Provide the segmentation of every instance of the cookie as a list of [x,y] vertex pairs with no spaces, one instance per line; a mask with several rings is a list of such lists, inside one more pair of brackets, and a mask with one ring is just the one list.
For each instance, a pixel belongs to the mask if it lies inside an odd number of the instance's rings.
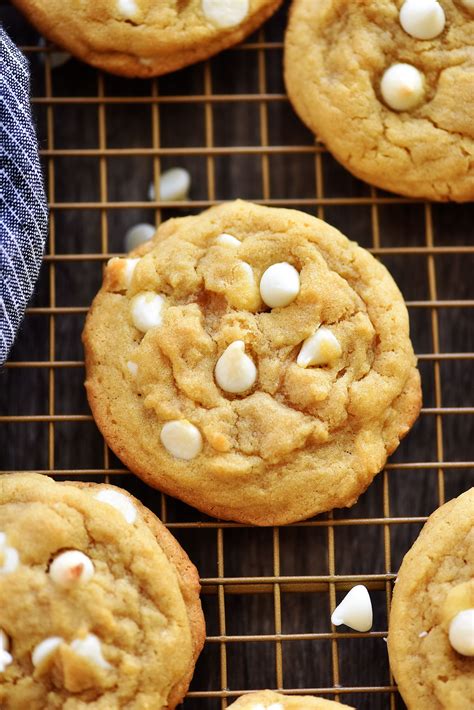
[[229,706],[229,710],[339,710],[355,710],[349,706],[324,699],[310,696],[287,696],[268,690],[250,693],[243,696]]
[[282,0],[93,0],[67,0],[12,0],[44,36],[85,62],[109,72],[129,77],[148,77],[162,75],[207,58],[243,40],[276,11]]
[[389,626],[388,645],[391,667],[405,702],[410,710],[455,710],[474,707],[474,487],[465,493],[444,505],[431,515],[418,538],[403,560],[394,590]]
[[420,407],[420,381],[410,340],[407,311],[400,293],[386,269],[365,250],[322,221],[298,211],[270,208],[237,201],[212,208],[199,215],[166,221],[152,239],[124,259],[113,258],[106,267],[104,281],[88,315],[84,332],[87,395],[96,422],[111,448],[129,469],[154,486],[216,517],[263,525],[285,524],[337,507],[352,505],[366,488],[417,417]]
[[474,199],[474,3],[467,0],[354,0],[348,13],[346,0],[293,0],[285,42],[285,80],[290,99],[299,116],[344,166],[357,177],[383,189],[409,196],[437,200],[467,201]]
[[4,710],[78,709],[85,707],[107,710],[157,708],[174,708],[186,693],[204,638],[204,623],[199,597],[198,573],[177,542],[154,515],[126,492],[114,486],[68,482],[58,483],[40,474],[9,474],[0,477],[0,706]]

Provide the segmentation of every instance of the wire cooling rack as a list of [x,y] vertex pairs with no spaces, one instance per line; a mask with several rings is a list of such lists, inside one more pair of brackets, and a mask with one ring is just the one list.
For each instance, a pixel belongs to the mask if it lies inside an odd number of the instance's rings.
[[[61,479],[109,481],[127,488],[156,512],[181,542],[201,572],[208,638],[184,707],[199,710],[219,710],[245,691],[269,687],[291,694],[303,692],[320,695],[368,710],[404,708],[389,670],[385,641],[392,585],[402,558],[432,510],[474,484],[474,442],[472,388],[474,369],[472,313],[473,306],[474,209],[472,205],[431,205],[371,189],[345,172],[295,117],[286,97],[282,79],[282,44],[287,6],[246,43],[206,62],[154,81],[132,81],[105,75],[74,60],[52,69],[53,47],[38,45],[39,36],[7,2],[0,2],[0,16],[6,28],[31,60],[33,101],[50,205],[50,237],[39,286],[6,369],[1,374],[3,471],[37,470]],[[240,197],[271,205],[296,207],[325,219],[372,252],[391,270],[406,298],[423,381],[424,405],[420,419],[388,464],[356,506],[287,527],[264,529],[216,521],[147,487],[128,472],[104,444],[91,418],[83,388],[84,370],[80,335],[88,306],[100,285],[103,262],[124,250],[124,231],[139,221],[153,222],[198,211],[218,201]],[[331,627],[330,612],[344,593],[358,581],[368,586],[374,605],[374,628],[366,634]],[[189,200],[181,202],[150,202],[147,197],[150,182],[158,193],[160,172],[175,165],[187,168],[193,177]]]

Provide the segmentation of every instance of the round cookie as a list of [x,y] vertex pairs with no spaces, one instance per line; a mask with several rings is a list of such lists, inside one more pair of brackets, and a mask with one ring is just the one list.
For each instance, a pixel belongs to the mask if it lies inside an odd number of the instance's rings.
[[100,710],[155,708],[174,708],[186,693],[205,635],[204,621],[199,598],[199,578],[196,570],[177,542],[157,518],[126,492],[113,486],[67,482],[59,484],[40,474],[9,474],[0,477],[0,705],[7,710],[79,709],[86,706]]
[[89,64],[113,73],[130,77],[148,77],[162,75],[207,58],[243,40],[276,11],[282,0],[159,0],[39,0],[12,0],[44,36]]
[[344,166],[356,176],[378,187],[408,196],[440,200],[468,201],[474,199],[474,4],[469,0],[396,0],[356,0],[348,13],[346,0],[293,0],[285,42],[285,80],[290,99],[299,116]]
[[[97,423],[111,448],[129,469],[154,486],[214,516],[261,525],[284,524],[356,502],[417,417],[421,403],[420,380],[409,336],[408,316],[401,294],[386,269],[362,248],[322,221],[298,211],[270,208],[238,201],[214,207],[197,216],[169,220],[161,225],[155,237],[124,259],[113,258],[106,267],[104,282],[90,309],[83,335],[86,363],[86,385],[89,402]],[[288,305],[270,308],[260,294],[273,303],[275,298]],[[272,279],[262,278],[271,270]]]
[[474,706],[474,487],[465,493],[444,505],[431,515],[418,538],[403,560],[394,589],[389,625],[388,646],[391,667],[404,700],[410,710],[457,710]]
[[229,706],[229,710],[339,710],[355,710],[350,706],[345,705],[321,698],[317,698],[312,696],[287,696],[268,690],[250,693],[242,696],[236,701]]

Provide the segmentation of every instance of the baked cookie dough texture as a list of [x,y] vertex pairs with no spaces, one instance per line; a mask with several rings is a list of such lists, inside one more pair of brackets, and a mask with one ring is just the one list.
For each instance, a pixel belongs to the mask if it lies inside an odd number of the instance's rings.
[[389,626],[388,645],[391,667],[405,702],[410,710],[456,710],[474,707],[474,487],[465,493],[444,505],[431,515],[418,538],[403,560],[395,586]]
[[112,486],[69,482],[59,484],[40,474],[10,474],[0,477],[0,706],[4,710],[78,710],[85,707],[100,710],[174,708],[186,693],[204,638],[204,623],[199,598],[199,584],[197,572],[177,542],[154,515],[128,494]]
[[401,294],[386,269],[364,250],[329,225],[309,215],[292,210],[274,209],[237,201],[212,208],[199,215],[163,222],[154,238],[123,259],[114,258],[107,264],[103,286],[93,302],[84,331],[87,394],[96,422],[114,452],[133,471],[150,484],[216,517],[263,525],[282,524],[353,503],[366,488],[417,417],[420,407],[420,380],[410,339],[407,312]]
[[378,187],[408,196],[438,200],[468,201],[474,199],[474,3],[469,0],[383,0],[293,0],[285,42],[285,80],[290,99],[299,116],[344,166],[356,176]]
[[268,690],[250,693],[240,697],[238,700],[229,706],[229,710],[339,710],[355,710],[349,706],[321,698],[309,696],[287,696]]
[[86,62],[109,72],[130,77],[147,77],[165,74],[206,58],[241,41],[263,23],[278,7],[282,0],[12,0],[44,36]]

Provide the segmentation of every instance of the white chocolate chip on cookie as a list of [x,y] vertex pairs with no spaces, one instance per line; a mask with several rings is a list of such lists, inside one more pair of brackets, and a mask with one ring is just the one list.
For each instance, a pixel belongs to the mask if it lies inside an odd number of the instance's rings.
[[64,638],[57,636],[53,636],[45,639],[34,647],[32,654],[32,663],[35,668],[39,666],[58,649],[61,644],[64,643]]
[[68,550],[58,555],[52,562],[49,568],[49,574],[53,582],[57,585],[64,588],[71,588],[77,585],[83,585],[90,581],[94,573],[94,566],[90,558],[82,552],[78,550]]
[[462,655],[472,657],[474,656],[474,607],[460,611],[451,621],[449,627],[449,641],[454,650]]
[[474,0],[460,0],[461,4],[469,10],[472,11],[474,11]]
[[104,488],[94,496],[98,500],[113,507],[122,514],[127,523],[132,524],[134,523],[137,517],[137,509],[130,499],[125,495],[119,491],[109,488]]
[[7,545],[7,541],[6,534],[2,532],[0,535],[0,575],[5,574],[9,574],[13,572],[17,569],[19,562],[19,555],[16,549]]
[[241,340],[236,340],[227,347],[218,360],[215,369],[215,377],[218,384],[223,390],[232,393],[241,393],[252,387],[256,380],[257,376],[257,369],[253,361],[245,352],[245,343]]
[[163,445],[168,452],[174,457],[179,459],[190,460],[196,457],[202,449],[202,437],[199,429],[187,420],[173,420],[165,423],[161,431],[160,438]]
[[290,264],[286,262],[276,263],[266,269],[262,276],[260,283],[260,293],[263,301],[271,308],[284,307],[290,304],[296,297],[300,290],[300,280],[298,271]]
[[330,363],[339,357],[342,353],[342,349],[339,342],[335,336],[328,328],[320,327],[315,333],[304,341],[297,357],[297,365],[304,368],[313,365],[325,365]]
[[138,294],[131,299],[130,305],[132,321],[135,327],[145,334],[149,329],[161,325],[162,319],[162,313],[165,300],[163,296],[150,291],[146,291]]
[[113,257],[107,262],[107,267],[113,275],[115,286],[117,290],[125,290],[130,287],[135,269],[140,259],[136,258],[123,258]]
[[108,663],[103,656],[101,648],[101,643],[98,637],[93,634],[88,634],[84,639],[76,639],[71,642],[70,647],[76,654],[84,658],[85,658],[93,664],[105,669],[109,669],[113,667]]
[[0,673],[3,673],[8,665],[10,665],[13,661],[12,655],[8,652],[9,644],[8,638],[4,631],[0,628]]
[[136,266],[140,260],[139,258],[128,258],[123,261],[125,262],[124,267],[124,282],[127,289],[130,286]]
[[216,26],[220,28],[232,27],[241,23],[245,18],[249,11],[249,0],[202,0],[202,11],[206,18]]
[[233,307],[237,309],[248,310],[253,312],[261,306],[261,302],[259,290],[253,270],[250,264],[240,260],[233,268],[232,277],[232,281],[226,292],[227,301]]
[[417,68],[411,65],[403,63],[393,65],[386,70],[382,78],[380,86],[382,96],[386,104],[392,109],[396,111],[406,111],[412,109],[422,100],[424,93],[424,81],[423,76]]
[[125,17],[127,19],[133,19],[136,15],[138,13],[139,9],[135,0],[118,0],[117,5],[117,9],[121,16]]
[[222,233],[216,237],[215,243],[219,245],[226,246],[231,246],[233,247],[240,246],[241,242],[238,239],[231,235],[226,233]]
[[443,31],[446,19],[444,11],[438,0],[405,0],[400,12],[399,17],[401,25],[405,32],[416,39],[427,40],[435,38]]
[[347,594],[336,608],[331,617],[331,622],[336,626],[343,624],[351,628],[361,632],[366,632],[372,627],[373,617],[372,605],[369,593],[367,589],[364,585],[355,585]]
[[132,361],[128,361],[127,364],[127,368],[134,379],[137,375],[138,371],[138,364]]

